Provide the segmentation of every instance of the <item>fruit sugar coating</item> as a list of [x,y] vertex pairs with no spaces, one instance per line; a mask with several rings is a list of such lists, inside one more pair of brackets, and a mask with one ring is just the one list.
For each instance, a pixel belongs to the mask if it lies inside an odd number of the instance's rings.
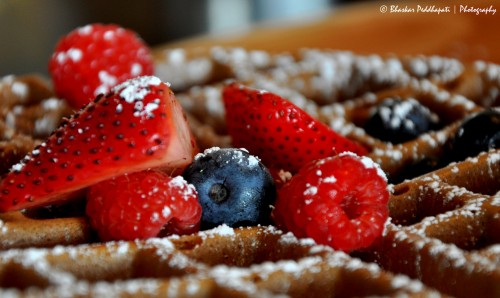
[[54,50],[48,66],[57,96],[65,99],[75,108],[79,108],[91,101],[100,94],[108,93],[112,87],[129,79],[140,76],[153,75],[154,67],[152,56],[149,48],[135,32],[113,24],[104,24],[96,23],[77,28],[61,38]]
[[161,168],[172,171],[179,170],[189,164],[197,152],[196,145],[193,139],[182,109],[168,86],[156,77],[139,77],[125,82],[115,87],[106,96],[101,95],[66,121],[18,164],[14,165],[10,173],[1,181],[0,210],[5,211],[22,209],[35,206],[41,206],[62,201],[80,195],[79,191],[96,183],[121,174],[152,168]]
[[292,172],[296,172],[305,164],[310,161],[348,151],[363,155],[367,153],[367,149],[353,141],[339,134],[323,123],[318,121],[291,102],[271,92],[251,88],[235,83],[226,86],[223,91],[223,97],[226,115],[226,122],[228,133],[232,138],[232,144],[236,147],[246,148],[250,153],[259,156],[268,167],[274,167]]
[[274,182],[270,172],[260,160],[243,149],[214,147],[206,150],[201,154],[196,155],[194,162],[185,169],[183,176],[186,180],[194,185],[199,194],[199,199],[203,209],[202,222],[202,228],[212,228],[221,224],[225,224],[232,227],[245,226],[271,223],[270,212],[275,200],[276,193]]
[[87,196],[86,213],[93,228],[98,231],[101,241],[146,239],[169,234],[189,234],[198,231],[201,215],[201,207],[198,202],[197,193],[193,185],[187,183],[181,176],[171,177],[161,172],[150,170],[114,177],[91,186]]
[[367,157],[359,157],[352,153],[343,153],[337,156],[314,161],[305,166],[282,187],[278,191],[278,196],[273,215],[278,226],[283,229],[291,231],[298,237],[311,237],[321,244],[325,244],[340,250],[350,251],[368,247],[374,241],[381,236],[388,217],[388,207],[389,193],[386,176],[376,163]]

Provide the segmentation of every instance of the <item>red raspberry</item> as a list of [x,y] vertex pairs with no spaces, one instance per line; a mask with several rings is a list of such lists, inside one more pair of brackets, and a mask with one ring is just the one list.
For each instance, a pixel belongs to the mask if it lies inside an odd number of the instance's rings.
[[334,157],[329,157],[307,164],[286,184],[278,192],[278,196],[273,214],[276,224],[281,228],[292,232],[298,237],[309,237],[321,244],[325,244],[339,250],[350,251],[369,246],[383,231],[385,223],[388,217],[388,205],[389,193],[385,176],[375,163],[366,157],[359,157],[352,153],[344,153]]
[[102,241],[144,239],[159,236],[160,232],[164,234],[162,230],[166,230],[166,234],[187,234],[198,231],[202,210],[198,200],[197,192],[192,185],[187,183],[181,176],[172,177],[157,171],[150,170],[119,176],[99,183],[92,186],[89,191],[86,212],[90,219],[91,226],[96,229]]
[[79,108],[91,101],[99,94],[108,92],[110,88],[129,79],[139,76],[153,74],[154,69],[152,56],[148,47],[139,37],[136,33],[113,24],[91,24],[74,30],[60,39],[50,60],[48,66],[57,96],[66,99],[75,108]]

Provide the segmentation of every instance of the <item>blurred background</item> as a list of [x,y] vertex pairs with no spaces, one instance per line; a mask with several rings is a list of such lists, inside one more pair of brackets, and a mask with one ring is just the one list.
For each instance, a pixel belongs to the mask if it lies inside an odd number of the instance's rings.
[[144,0],[140,1],[120,0],[0,0],[0,75],[34,73],[47,74],[47,63],[53,49],[59,38],[73,29],[93,22],[114,23],[134,30],[151,46],[162,44],[197,35],[244,30],[257,23],[276,22],[287,20],[298,21],[302,18],[313,18],[318,15],[335,9],[340,6],[361,1],[343,0],[180,0]]

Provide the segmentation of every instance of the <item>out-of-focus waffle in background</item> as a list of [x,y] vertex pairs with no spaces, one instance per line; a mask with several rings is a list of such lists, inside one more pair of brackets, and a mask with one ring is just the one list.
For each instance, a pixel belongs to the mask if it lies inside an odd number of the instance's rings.
[[[151,46],[163,45],[188,47],[210,45],[240,46],[270,50],[284,51],[299,47],[316,47],[349,50],[362,54],[392,52],[396,54],[439,54],[468,60],[483,59],[500,63],[500,41],[495,32],[500,22],[500,11],[476,14],[471,8],[500,9],[500,4],[497,0],[483,1],[411,1],[402,2],[392,1],[312,0],[210,0],[188,1],[160,0],[131,1],[125,5],[119,0],[102,1],[26,0],[1,0],[0,5],[0,39],[4,41],[0,47],[0,75],[23,74],[30,72],[46,73],[47,60],[58,38],[75,27],[94,22],[114,22],[137,31]],[[419,7],[424,8],[450,8],[448,13],[426,12],[391,12],[391,8],[410,11]],[[465,12],[461,8],[470,10]]]
[[483,60],[500,63],[500,41],[496,36],[497,28],[500,23],[500,2],[494,0],[488,1],[423,1],[379,1],[365,2],[338,7],[332,11],[307,22],[290,22],[272,27],[266,24],[246,33],[229,34],[216,36],[206,36],[168,44],[168,47],[195,47],[211,45],[242,46],[247,48],[283,51],[304,47],[323,48],[352,51],[361,54],[382,54],[393,53],[397,55],[440,55],[457,58],[463,61]]

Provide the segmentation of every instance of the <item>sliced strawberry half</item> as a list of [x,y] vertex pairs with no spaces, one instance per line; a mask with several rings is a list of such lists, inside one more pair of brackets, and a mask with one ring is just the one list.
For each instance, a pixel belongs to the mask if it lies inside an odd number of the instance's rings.
[[121,174],[139,171],[150,168],[159,168],[171,172],[182,169],[191,162],[197,151],[195,143],[182,109],[169,87],[158,78],[150,76],[144,76],[129,80],[115,87],[105,96],[99,96],[92,102],[61,125],[42,145],[38,147],[21,162],[13,167],[10,173],[6,175],[0,183],[0,211],[18,210],[30,207],[46,205],[70,198],[78,191],[96,183]]
[[361,155],[366,155],[367,149],[339,134],[323,123],[318,121],[289,101],[275,94],[265,91],[248,88],[236,83],[232,83],[224,87],[223,96],[226,112],[226,123],[228,132],[231,137],[234,146],[245,148],[255,155],[259,156],[267,166],[285,170],[296,173],[303,165],[309,161],[335,155],[342,152],[349,151]]

